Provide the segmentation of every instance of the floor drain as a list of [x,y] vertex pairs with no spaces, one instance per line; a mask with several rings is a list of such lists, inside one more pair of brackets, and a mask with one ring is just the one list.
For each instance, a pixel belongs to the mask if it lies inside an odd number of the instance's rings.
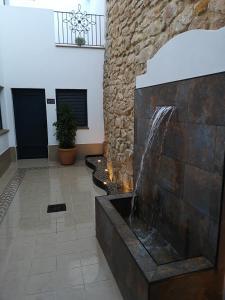
[[63,211],[66,211],[66,204],[54,204],[52,205],[48,205],[47,213],[51,213]]

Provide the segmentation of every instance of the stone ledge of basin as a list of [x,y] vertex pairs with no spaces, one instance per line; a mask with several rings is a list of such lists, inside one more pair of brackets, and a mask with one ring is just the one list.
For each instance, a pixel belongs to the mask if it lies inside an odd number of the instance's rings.
[[[154,261],[141,242],[139,241],[134,233],[127,224],[116,209],[115,209],[110,200],[117,199],[121,199],[119,195],[115,195],[119,197],[107,196],[98,196],[95,198],[97,203],[96,204],[96,208],[99,204],[113,225],[117,233],[121,238],[121,239],[126,246],[131,255],[136,262],[139,267],[145,275],[146,279],[148,279],[148,273],[146,269],[146,265],[143,265],[143,260],[148,260],[151,264],[149,271],[157,268],[157,264]],[[126,194],[121,194],[123,199],[128,198],[132,198],[132,193],[127,193],[130,197],[126,197]]]
[[162,265],[158,265],[147,251],[141,242],[137,238],[136,236],[116,209],[115,209],[110,200],[124,198],[122,199],[128,198],[127,195],[132,197],[132,193],[125,194],[104,196],[99,196],[95,197],[97,204],[96,206],[100,205],[104,211],[110,221],[113,225],[117,233],[130,253],[137,264],[139,268],[143,273],[149,283],[159,282],[160,281],[183,275],[187,275],[196,272],[200,271],[213,270],[214,266],[209,260],[204,257],[200,257],[188,258],[183,260],[177,261]]
[[[95,197],[100,199],[98,200],[108,200],[112,201],[110,200],[122,199],[131,198],[133,197],[133,193],[129,193],[131,192],[127,193],[121,193],[110,195],[97,196]],[[113,206],[112,207],[115,209]]]
[[147,272],[147,275],[151,283],[157,282],[162,280],[166,280],[175,277],[183,275],[187,275],[193,273],[201,271],[213,270],[213,265],[209,260],[202,256],[200,257],[189,258],[184,260],[169,263],[169,264],[162,265],[158,265],[156,270],[152,272]]
[[96,201],[100,203],[100,204],[103,208],[106,214],[112,221],[115,226],[124,225],[128,226],[127,225],[125,221],[121,216],[117,210],[114,207],[108,198],[104,198],[104,196],[99,196],[95,197]]

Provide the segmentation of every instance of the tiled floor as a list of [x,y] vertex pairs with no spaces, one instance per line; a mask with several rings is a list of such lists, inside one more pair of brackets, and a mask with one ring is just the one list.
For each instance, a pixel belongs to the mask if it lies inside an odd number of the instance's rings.
[[[17,167],[27,168],[25,176],[16,194],[0,227],[0,300],[102,300],[121,300],[122,298],[102,252],[95,237],[95,223],[94,196],[105,193],[92,185],[91,172],[81,161],[71,167],[49,166],[46,160],[37,160],[33,161],[20,161],[19,165],[13,164],[0,181],[0,193],[2,193]],[[47,204],[66,203],[67,207],[67,212],[47,214]],[[34,169],[30,167],[43,167]]]

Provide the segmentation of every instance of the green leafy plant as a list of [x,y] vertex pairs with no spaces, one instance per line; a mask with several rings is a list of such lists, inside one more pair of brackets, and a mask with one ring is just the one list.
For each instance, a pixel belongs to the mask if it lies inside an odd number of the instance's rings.
[[75,146],[75,140],[77,128],[75,120],[72,112],[68,105],[61,105],[59,109],[58,116],[58,120],[52,124],[56,127],[56,134],[55,132],[56,137],[59,142],[59,147],[63,149],[67,149],[72,148]]
[[85,42],[85,38],[81,37],[77,37],[75,40],[75,43],[80,46],[85,45],[86,41]]

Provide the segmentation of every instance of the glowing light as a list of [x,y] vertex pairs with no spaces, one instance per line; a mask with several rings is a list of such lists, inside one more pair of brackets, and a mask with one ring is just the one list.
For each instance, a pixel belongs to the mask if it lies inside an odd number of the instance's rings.
[[100,161],[102,160],[98,160],[98,163],[102,162]]
[[105,169],[105,172],[108,172],[108,169]]
[[102,182],[105,184],[103,185],[107,185],[107,182],[106,181]]

